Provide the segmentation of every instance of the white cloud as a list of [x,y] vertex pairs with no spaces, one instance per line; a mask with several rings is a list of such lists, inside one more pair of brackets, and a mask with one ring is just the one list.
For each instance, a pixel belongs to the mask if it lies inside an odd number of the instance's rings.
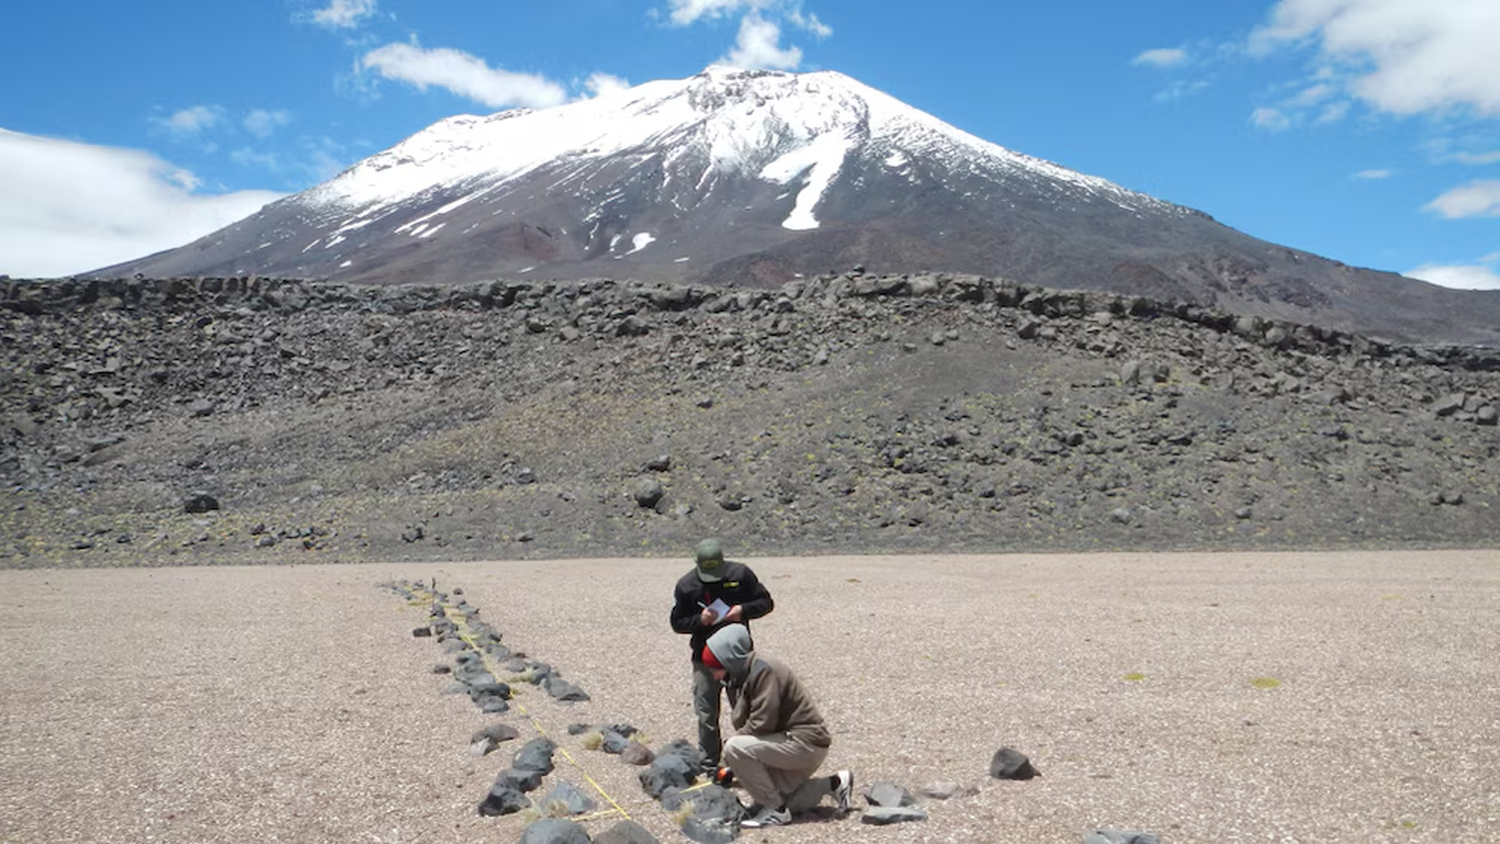
[[1338,122],[1348,116],[1353,103],[1344,93],[1347,76],[1324,64],[1313,72],[1308,79],[1294,83],[1295,92],[1276,101],[1273,105],[1257,109],[1257,116],[1251,119],[1258,126],[1274,132],[1309,123],[1319,125]]
[[786,13],[787,20],[796,26],[807,31],[820,39],[830,37],[833,33],[832,28],[820,21],[815,14],[803,15],[800,10],[794,8]]
[[712,20],[731,16],[744,12],[774,19],[781,19],[820,38],[824,38],[834,34],[832,28],[823,23],[815,14],[803,12],[800,0],[669,0],[669,22],[677,26],[688,26],[703,20]]
[[1152,97],[1154,102],[1172,102],[1195,94],[1209,87],[1209,82],[1202,80],[1195,81],[1174,81],[1167,87]]
[[1403,273],[1407,277],[1423,280],[1443,287],[1478,290],[1500,290],[1500,275],[1491,266],[1479,265],[1442,265],[1426,264]]
[[5,185],[6,202],[0,204],[0,272],[15,277],[54,277],[83,272],[182,245],[243,218],[282,195],[266,191],[246,191],[212,196],[191,193],[198,179],[149,153],[33,136],[0,130],[0,183]]
[[257,109],[252,111],[243,119],[243,124],[246,129],[258,137],[265,138],[272,134],[277,129],[290,123],[291,115],[283,110],[271,110]]
[[1323,82],[1319,82],[1302,90],[1288,101],[1291,105],[1300,106],[1312,106],[1325,101],[1335,95],[1336,90],[1333,85]]
[[300,186],[324,182],[335,176],[348,166],[348,152],[341,145],[326,137],[304,137],[296,140],[292,146],[283,146],[275,150],[241,147],[230,151],[227,158],[236,166],[257,172],[257,176],[276,184],[292,184]]
[[723,57],[719,62],[735,67],[745,69],[776,69],[789,70],[794,69],[801,63],[802,51],[793,45],[783,50],[780,46],[780,27],[776,22],[767,20],[752,12],[741,21],[735,48]]
[[1452,135],[1434,137],[1421,146],[1433,163],[1457,163],[1472,166],[1484,166],[1500,162],[1500,150],[1495,149],[1495,125],[1477,125],[1469,131],[1460,131]]
[[263,170],[267,172],[278,172],[282,166],[278,157],[272,153],[263,152],[248,148],[241,148],[230,152],[229,157],[234,164],[243,167]]
[[1259,107],[1252,112],[1251,119],[1252,125],[1268,131],[1277,132],[1288,129],[1291,124],[1291,120],[1285,113],[1278,109],[1269,107]]
[[1465,107],[1481,115],[1500,115],[1500,50],[1495,46],[1500,36],[1500,4],[1492,0],[1280,0],[1272,12],[1271,22],[1255,31],[1249,43],[1253,52],[1268,53],[1291,44],[1316,43],[1322,57],[1347,77],[1347,92],[1382,111],[1406,115]]
[[1500,180],[1481,180],[1450,190],[1423,206],[1423,210],[1435,212],[1448,219],[1475,217],[1485,217],[1500,216]]
[[833,29],[812,13],[804,13],[801,0],[668,0],[669,22],[677,26],[688,26],[701,21],[721,19],[742,13],[735,46],[717,62],[744,69],[771,69],[794,70],[801,64],[803,51],[795,45],[781,46],[782,25],[787,24],[823,40],[833,34]]
[[674,24],[680,26],[690,25],[702,19],[711,19],[733,15],[743,10],[754,11],[761,10],[771,5],[771,0],[669,0],[670,13],[669,20]]
[[359,69],[374,69],[384,78],[408,83],[423,91],[432,85],[491,107],[523,106],[543,108],[560,104],[568,99],[566,90],[559,84],[539,75],[519,73],[489,67],[483,60],[459,50],[444,48],[426,49],[409,44],[393,43],[369,51],[359,61]]
[[200,105],[180,110],[165,118],[152,118],[153,122],[177,135],[193,135],[214,127],[224,118],[224,109],[215,105]]
[[356,27],[361,21],[373,15],[376,8],[376,0],[333,0],[328,6],[312,12],[311,19],[317,24],[331,28],[340,28],[344,29]]
[[596,72],[588,77],[583,84],[583,88],[592,96],[602,96],[629,89],[631,85],[627,79],[600,72]]
[[1347,116],[1351,106],[1350,102],[1346,101],[1338,101],[1325,106],[1316,118],[1315,123],[1324,124],[1338,122]]
[[1386,169],[1367,169],[1354,174],[1354,179],[1365,180],[1383,180],[1393,176],[1393,171]]
[[1188,57],[1187,50],[1180,48],[1160,48],[1144,51],[1131,62],[1138,65],[1149,65],[1159,67],[1168,67],[1180,65],[1186,62]]
[[1484,165],[1500,163],[1500,151],[1491,151],[1493,152],[1480,153],[1458,152],[1451,155],[1452,159],[1461,163],[1472,165]]

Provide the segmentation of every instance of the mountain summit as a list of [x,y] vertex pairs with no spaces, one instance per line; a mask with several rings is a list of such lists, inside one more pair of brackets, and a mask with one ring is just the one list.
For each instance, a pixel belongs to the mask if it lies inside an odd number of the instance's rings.
[[286,276],[366,283],[459,283],[498,278],[637,278],[765,287],[803,275],[860,265],[884,273],[936,270],[1002,276],[1053,287],[1109,290],[1404,339],[1500,344],[1500,296],[1439,288],[1393,274],[1361,270],[1253,238],[1218,224],[1207,215],[986,142],[834,71],[794,74],[714,67],[685,80],[657,81],[554,108],[448,118],[310,189],[186,246],[102,270],[95,274]]

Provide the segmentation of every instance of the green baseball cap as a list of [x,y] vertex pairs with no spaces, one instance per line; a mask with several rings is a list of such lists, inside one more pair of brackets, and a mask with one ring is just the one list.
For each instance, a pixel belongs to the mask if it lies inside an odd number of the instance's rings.
[[720,540],[713,538],[701,540],[695,548],[694,557],[700,580],[707,582],[717,582],[722,580],[722,573],[724,558]]

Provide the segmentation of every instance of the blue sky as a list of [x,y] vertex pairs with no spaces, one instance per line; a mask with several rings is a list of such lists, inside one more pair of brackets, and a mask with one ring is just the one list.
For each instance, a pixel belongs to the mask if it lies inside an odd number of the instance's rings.
[[796,71],[837,70],[993,143],[1201,210],[1248,234],[1360,266],[1401,272],[1451,286],[1500,287],[1500,0],[1198,0],[914,3],[877,0],[227,0],[155,0],[137,4],[82,0],[11,5],[4,14],[11,79],[0,91],[0,272],[19,278],[67,275],[177,246],[247,215],[268,201],[309,187],[447,116],[556,105],[611,86],[693,75],[713,62]]

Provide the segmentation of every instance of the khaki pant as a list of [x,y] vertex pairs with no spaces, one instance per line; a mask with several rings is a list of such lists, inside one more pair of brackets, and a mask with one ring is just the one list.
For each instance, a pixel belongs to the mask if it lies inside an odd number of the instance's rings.
[[712,768],[720,765],[721,753],[721,742],[720,721],[722,684],[713,677],[711,670],[700,663],[693,661],[693,700],[698,722],[699,745],[705,755],[707,764]]
[[773,809],[784,806],[793,813],[807,812],[833,790],[828,777],[812,778],[828,754],[828,748],[814,747],[784,733],[775,733],[762,736],[741,735],[730,738],[724,745],[723,763],[733,771],[735,778],[758,804]]

